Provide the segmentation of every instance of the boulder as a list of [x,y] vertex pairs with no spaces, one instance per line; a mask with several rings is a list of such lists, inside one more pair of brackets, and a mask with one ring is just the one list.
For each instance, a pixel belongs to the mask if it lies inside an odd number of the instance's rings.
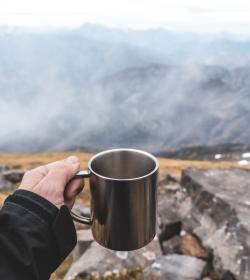
[[93,241],[94,241],[93,236],[90,228],[86,230],[78,230],[77,233],[77,244],[73,251],[73,260],[76,261],[88,248]]
[[10,167],[6,165],[0,165],[0,173],[4,172],[5,171],[10,169]]
[[16,169],[11,169],[9,170],[3,171],[2,175],[5,180],[10,182],[14,184],[21,182],[22,179],[24,175],[25,171]]
[[8,166],[4,165],[1,166],[0,167],[0,191],[11,191],[15,188],[15,184],[20,182],[21,181],[25,171],[16,169],[12,169]]
[[169,174],[167,174],[163,179],[159,181],[158,185],[160,186],[174,184],[178,183],[178,180],[176,178]]
[[166,280],[196,280],[201,279],[204,270],[206,266],[206,262],[195,257],[176,254],[171,254],[173,255],[160,256],[145,270],[144,275],[144,279],[152,279],[157,280],[155,279]]
[[125,252],[121,252],[109,250],[101,246],[94,241],[90,246],[72,265],[66,275],[64,279],[69,280],[73,279],[78,276],[79,276],[85,279],[91,278],[105,277],[113,275],[120,275],[125,274],[129,271],[138,270],[140,271],[151,264],[157,257],[161,255],[161,252],[158,240],[156,237],[153,241],[143,248],[133,251]]
[[9,170],[10,169],[9,167],[5,165],[1,165],[0,168],[0,191],[11,191],[13,187],[13,184],[9,181],[4,178],[3,173]]
[[191,198],[186,195],[186,190],[179,185],[175,190],[171,189],[166,185],[164,189],[162,188],[159,196],[158,197],[158,222],[159,226],[158,233],[160,242],[162,243],[167,240],[168,240],[177,235],[179,235],[182,229],[182,221],[191,215],[190,214],[192,207],[192,202]]
[[231,277],[241,280],[245,280],[250,279],[250,178],[250,171],[239,169],[215,169],[203,170],[189,169],[182,172],[181,184],[184,189],[183,191],[186,195],[184,201],[191,201],[191,208],[185,213],[186,217],[179,211],[181,206],[177,210],[177,214],[182,222],[182,229],[192,231],[201,239],[204,246],[212,249],[214,257],[213,266],[221,278],[225,277],[225,273]]

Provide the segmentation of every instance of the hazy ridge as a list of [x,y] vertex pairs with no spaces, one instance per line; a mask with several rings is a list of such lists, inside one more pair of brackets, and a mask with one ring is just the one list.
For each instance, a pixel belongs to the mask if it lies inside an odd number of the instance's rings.
[[194,145],[215,145],[223,143],[250,143],[249,123],[250,119],[250,42],[237,40],[236,38],[206,36],[184,33],[175,33],[160,29],[143,31],[121,30],[92,25],[84,25],[81,29],[46,31],[39,32],[19,30],[9,31],[1,28],[0,37],[0,108],[2,115],[0,122],[0,151],[41,151],[78,149],[91,150],[122,146],[144,148],[155,152],[162,150]]

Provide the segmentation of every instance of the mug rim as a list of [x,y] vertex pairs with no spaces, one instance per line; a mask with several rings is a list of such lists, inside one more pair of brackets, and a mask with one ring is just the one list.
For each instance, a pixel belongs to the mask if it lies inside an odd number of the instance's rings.
[[[136,180],[143,179],[151,175],[156,172],[159,168],[159,163],[156,157],[149,153],[145,151],[139,149],[127,148],[114,148],[116,149],[111,149],[100,152],[91,157],[89,161],[88,162],[88,169],[89,169],[91,173],[95,174],[97,176],[107,180],[118,181],[132,181]],[[154,169],[148,173],[142,176],[131,178],[117,178],[107,177],[100,174],[96,172],[92,169],[91,164],[94,160],[100,156],[113,152],[117,152],[118,151],[125,151],[134,152],[145,155],[146,156],[150,158],[154,161],[155,165]]]

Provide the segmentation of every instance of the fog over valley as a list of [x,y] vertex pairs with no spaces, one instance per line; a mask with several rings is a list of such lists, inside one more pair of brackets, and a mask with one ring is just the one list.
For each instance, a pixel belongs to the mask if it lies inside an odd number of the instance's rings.
[[192,33],[178,33],[162,29],[140,30],[122,30],[97,25],[85,24],[81,28],[36,31],[28,31],[20,28],[11,30],[0,28],[0,109],[2,117],[0,119],[0,151],[28,151],[97,150],[114,147],[135,147],[157,152],[170,149],[196,145],[214,145],[226,143],[237,143],[250,144],[250,41],[238,39],[229,35],[200,35]]

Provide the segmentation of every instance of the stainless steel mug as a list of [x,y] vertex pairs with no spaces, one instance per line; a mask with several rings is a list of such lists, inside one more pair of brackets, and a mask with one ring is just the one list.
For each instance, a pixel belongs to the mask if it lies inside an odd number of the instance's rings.
[[144,151],[133,149],[112,149],[97,154],[92,157],[88,163],[88,170],[79,172],[76,177],[88,177],[90,181],[91,201],[91,213],[90,217],[80,216],[72,211],[71,214],[73,219],[78,222],[91,225],[93,236],[96,241],[101,245],[109,249],[121,251],[126,251],[138,249],[146,245],[154,238],[156,231],[156,215],[157,177],[159,165],[157,159],[152,155]]

